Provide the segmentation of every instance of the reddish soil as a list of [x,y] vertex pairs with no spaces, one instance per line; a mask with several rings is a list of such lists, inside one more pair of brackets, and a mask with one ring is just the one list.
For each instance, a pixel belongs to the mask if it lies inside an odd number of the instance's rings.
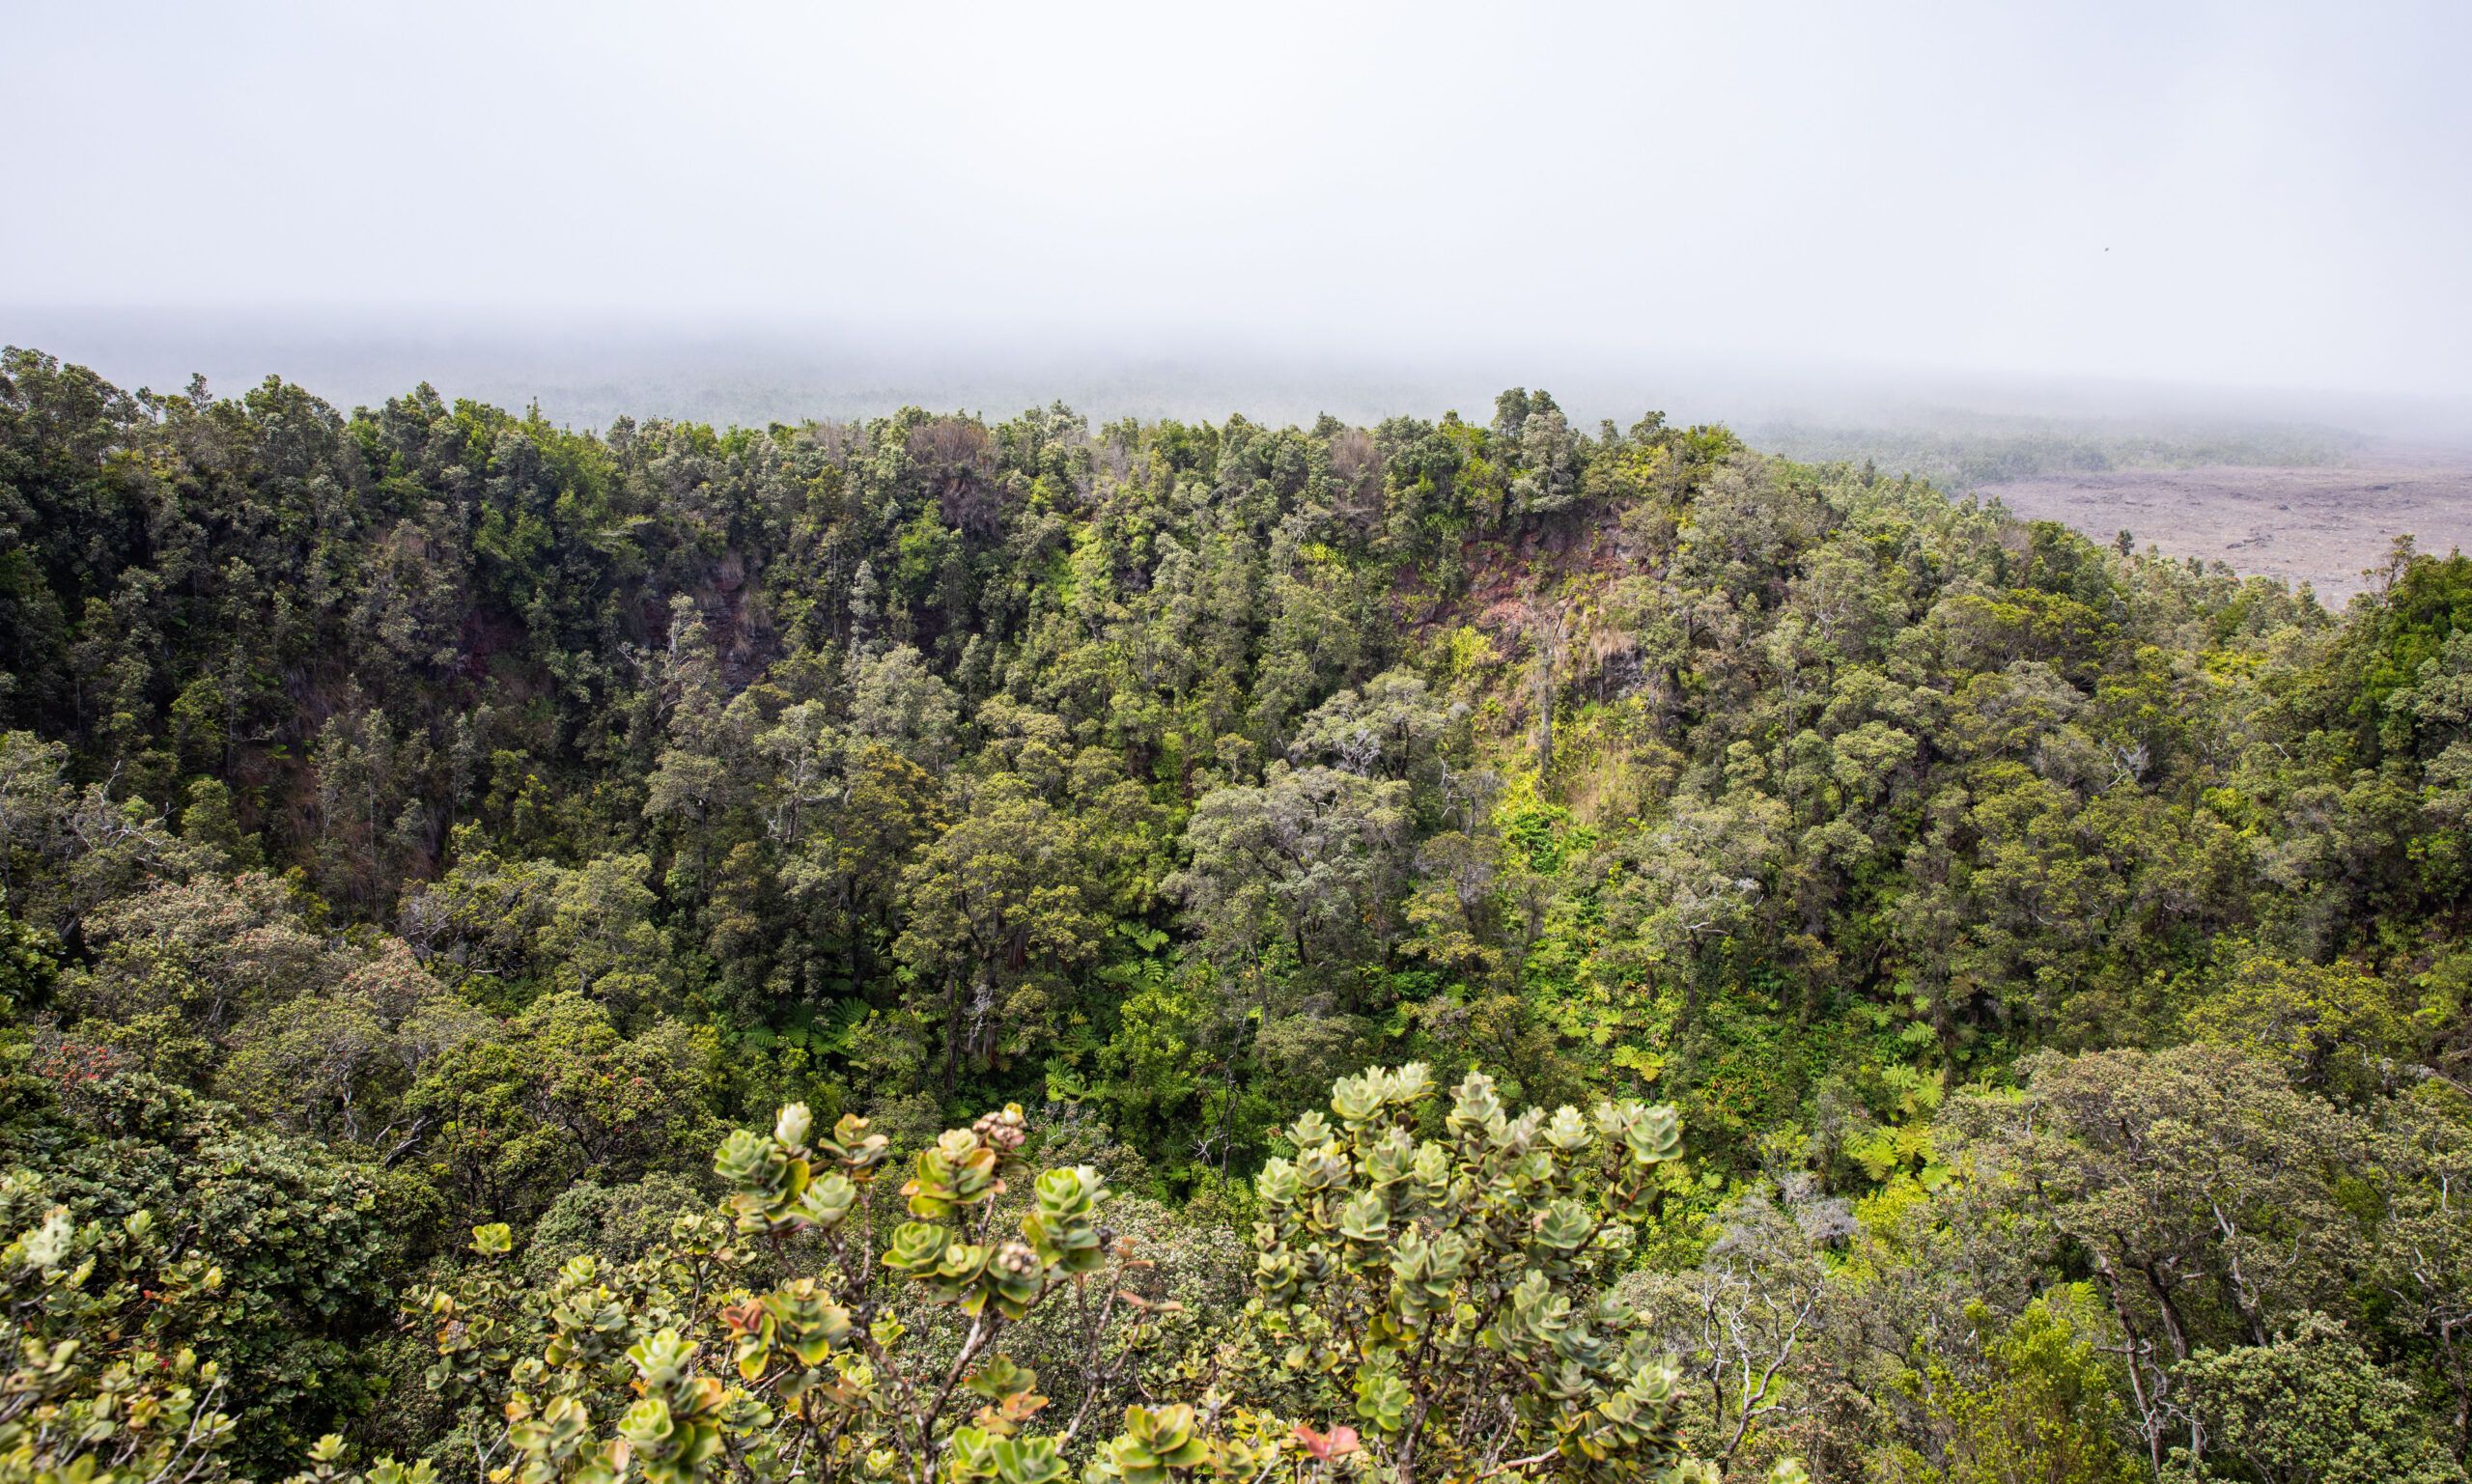
[[2363,572],[2381,563],[2398,535],[2412,534],[2420,550],[2437,554],[2472,546],[2472,456],[2458,452],[2366,456],[2342,465],[2296,467],[2214,466],[2050,475],[1980,489],[1984,499],[1997,498],[2021,518],[2063,521],[2103,541],[2127,528],[2141,548],[2150,544],[2168,554],[2224,561],[2237,571],[2313,584],[2321,602],[2338,608],[2364,586]]

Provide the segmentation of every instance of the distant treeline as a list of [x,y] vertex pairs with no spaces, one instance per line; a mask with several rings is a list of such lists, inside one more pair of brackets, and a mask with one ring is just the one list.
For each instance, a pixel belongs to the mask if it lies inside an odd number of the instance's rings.
[[1968,416],[1943,428],[1840,426],[1789,422],[1749,424],[1745,433],[1763,448],[1802,462],[1868,463],[1891,475],[1910,474],[1957,490],[2054,474],[2138,468],[2182,468],[2203,465],[2321,466],[2357,457],[2366,445],[2363,437],[2338,429],[2259,424],[2142,426],[2037,420],[1987,420]]

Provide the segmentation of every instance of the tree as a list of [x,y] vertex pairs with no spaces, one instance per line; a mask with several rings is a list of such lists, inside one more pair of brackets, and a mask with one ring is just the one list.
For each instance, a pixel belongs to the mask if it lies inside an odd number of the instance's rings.
[[1301,723],[1289,747],[1290,758],[1300,764],[1320,760],[1358,775],[1411,779],[1429,770],[1435,747],[1451,722],[1450,714],[1414,672],[1395,668],[1372,679],[1361,689],[1342,689],[1314,710]]
[[1299,770],[1274,763],[1262,786],[1217,789],[1197,802],[1186,832],[1192,862],[1164,884],[1183,904],[1202,954],[1223,985],[1210,1032],[1221,1076],[1219,1123],[1201,1146],[1224,1172],[1239,1140],[1237,1077],[1250,1047],[1280,1018],[1278,992],[1290,983],[1346,992],[1349,966],[1378,961],[1379,947],[1364,940],[1387,915],[1404,861],[1409,786],[1404,781],[1372,779],[1316,764]]
[[8,893],[16,916],[74,940],[88,911],[155,881],[182,881],[223,864],[215,852],[180,839],[139,799],[115,800],[101,785],[74,786],[69,779],[70,749],[25,732],[0,732],[0,889]]
[[1690,1385],[1685,1425],[1710,1457],[1728,1462],[1749,1443],[1756,1448],[1782,1435],[1795,1414],[1809,1411],[1813,1401],[1797,1358],[1829,1319],[1822,1309],[1830,1295],[1823,1246],[1853,1225],[1840,1203],[1817,1199],[1809,1189],[1796,1189],[1788,1201],[1772,1188],[1756,1187],[1728,1204],[1712,1224],[1718,1233],[1696,1267],[1680,1272],[1641,1272],[1627,1276],[1615,1290],[1675,1357]]
[[2465,1137],[2464,1096],[2456,1089],[2432,1081],[2385,1106],[2376,1148],[2377,1163],[2387,1172],[2386,1200],[2370,1276],[2391,1304],[2396,1321],[2431,1346],[2436,1370],[2451,1399],[2452,1449],[2458,1463],[2472,1456],[2472,1211],[2459,1194],[2472,1180],[2472,1140]]
[[2137,1424],[2158,1472],[2177,1435],[2193,1467],[2205,1461],[2205,1424],[2180,1397],[2191,1358],[2209,1345],[2267,1346],[2272,1331],[2307,1313],[2346,1302],[2342,1274],[2359,1267],[2369,1247],[2338,1187],[2342,1172],[2369,1151],[2369,1130],[2353,1117],[2295,1091],[2264,1064],[2222,1048],[2192,1046],[2155,1053],[2122,1050],[2067,1059],[2047,1053],[2029,1059],[2023,1097],[1974,1096],[1953,1101],[1950,1110],[1974,1158],[2018,1181],[2055,1231],[2078,1244],[2124,1334]]
[[1686,1029],[1698,1010],[1700,956],[1710,945],[1745,929],[1767,888],[1767,878],[1782,848],[1783,809],[1766,794],[1745,789],[1739,801],[1712,802],[1688,795],[1675,798],[1670,818],[1631,836],[1610,855],[1604,911],[1609,936],[1616,946],[1607,957],[1608,966],[1682,988],[1681,1021]]
[[1946,1433],[1936,1467],[1911,1447],[1891,1453],[1884,1478],[1928,1484],[2008,1484],[2026,1479],[2057,1484],[2133,1484],[2143,1473],[2120,1438],[2124,1429],[2113,1361],[2096,1343],[2103,1333],[2100,1301],[2083,1285],[2034,1301],[2003,1329],[1986,1306],[1977,1302],[1970,1311],[1980,1354],[1980,1380],[1961,1375],[1945,1363],[1934,1362],[1924,1379],[1926,1404],[1934,1423]]
[[258,872],[232,878],[204,876],[183,882],[166,882],[101,907],[85,921],[85,938],[96,957],[91,967],[70,975],[61,994],[61,1009],[84,1033],[126,1050],[144,1064],[166,1075],[197,1082],[211,1076],[240,1023],[331,988],[349,972],[353,961],[310,929],[286,884]]
[[[35,1130],[21,1129],[0,1181],[0,1227],[14,1238],[15,1260],[0,1261],[11,1363],[21,1370],[0,1397],[0,1471],[26,1468],[12,1477],[76,1479],[79,1453],[100,1473],[180,1456],[184,1466],[220,1447],[244,1476],[293,1462],[316,1431],[367,1405],[369,1394],[352,1356],[382,1329],[412,1212],[407,1187],[299,1139],[249,1130],[230,1109],[143,1075],[67,1071]],[[63,1472],[45,1476],[23,1463],[49,1454]]]
[[1386,914],[1405,858],[1407,786],[1315,765],[1295,770],[1275,763],[1261,787],[1216,790],[1197,803],[1187,832],[1193,864],[1167,884],[1185,900],[1208,954],[1222,965],[1257,966],[1274,945],[1284,942],[1300,970],[1335,961]]
[[493,1002],[504,996],[520,1005],[538,992],[570,991],[592,995],[630,1023],[667,1010],[678,977],[655,914],[659,900],[649,884],[652,857],[633,852],[597,856],[572,867],[545,859],[509,859],[483,846],[476,828],[469,826],[458,833],[459,858],[453,869],[406,902],[401,926],[424,964]]
[[2200,1420],[2205,1451],[2190,1448],[2185,1460],[2193,1466],[2207,1455],[2236,1458],[2263,1484],[2458,1484],[2465,1476],[2461,1467],[2427,1433],[2409,1386],[2378,1369],[2345,1327],[2321,1314],[2306,1313],[2265,1344],[2198,1353],[2186,1367],[2192,1409]]
[[416,1145],[422,1134],[404,1113],[404,1098],[435,1058],[470,1043],[501,1034],[498,1022],[464,1001],[420,967],[401,942],[389,942],[370,961],[347,974],[332,992],[251,1020],[235,1034],[235,1050],[215,1079],[215,1092],[279,1127],[367,1148],[384,1162],[400,1159]]
[[[902,878],[918,852],[949,823],[942,794],[934,776],[916,763],[880,743],[864,742],[828,764],[810,752],[785,766],[782,790],[801,789],[810,801],[782,816],[778,831],[790,847],[778,874],[784,892],[806,915],[804,947],[818,959],[810,967],[810,994],[814,998],[829,971],[823,956],[836,949],[843,993],[857,993],[899,935]],[[791,716],[806,711],[802,706],[785,714],[783,732],[772,734],[774,746],[788,747]],[[809,713],[797,724],[811,728],[819,720]]]
[[744,802],[751,784],[749,752],[755,726],[753,694],[730,697],[711,631],[691,600],[682,593],[671,602],[669,642],[655,663],[656,679],[648,696],[660,717],[661,742],[655,765],[645,780],[644,813],[648,819],[672,819],[692,850],[679,864],[690,894],[698,898],[711,890],[714,856],[724,817]]
[[928,669],[920,653],[910,645],[897,645],[877,656],[857,660],[850,706],[850,728],[855,734],[878,741],[932,771],[945,764],[954,746],[959,706],[949,686]]
[[708,1094],[715,1053],[709,1038],[674,1022],[657,1022],[631,1037],[620,1033],[607,1012],[574,991],[548,994],[506,1025],[504,1035],[470,1038],[428,1061],[397,1114],[416,1142],[414,1158],[465,1209],[529,1220],[581,1175],[620,1181],[687,1166],[714,1128]]
[[2354,1102],[2395,1081],[2417,1040],[2388,987],[2352,961],[2326,966],[2279,960],[2262,954],[2241,954],[2223,988],[2190,1010],[2187,1026],[2200,1039],[2240,1046],[2282,1066],[2299,1088]]
[[945,1090],[953,1092],[966,1058],[975,1070],[1028,1049],[1074,971],[1093,955],[1104,924],[1096,910],[1096,884],[1074,826],[1015,775],[1000,773],[979,783],[965,812],[917,856],[903,880],[909,921],[894,950],[908,967],[941,992]]

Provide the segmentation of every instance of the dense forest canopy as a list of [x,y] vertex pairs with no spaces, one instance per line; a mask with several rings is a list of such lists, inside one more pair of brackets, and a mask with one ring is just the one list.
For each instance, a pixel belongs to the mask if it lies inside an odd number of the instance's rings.
[[[1373,1477],[1622,1477],[1797,1459],[1822,1479],[2459,1479],[2472,1433],[2472,560],[2398,551],[2345,613],[2269,582],[2095,542],[1868,468],[1767,458],[1720,427],[1573,426],[1545,392],[1505,391],[1484,420],[1104,425],[1052,408],[738,429],[623,419],[597,434],[419,390],[350,415],[276,379],[235,399],[126,392],[36,351],[0,363],[0,1190],[16,1340],[86,1338],[87,1364],[31,1350],[0,1405],[0,1478],[43,1477],[42,1408],[137,1437],[124,1392],[237,1419],[211,1465],[264,1477],[390,1455],[454,1476],[604,1477],[581,1442],[660,1395],[684,1431],[632,1445],[647,1478],[768,1468],[678,1352],[732,1262],[785,1285],[851,1210],[800,1205],[807,1173],[919,1160],[910,1211],[964,1234],[1026,1199],[1028,1235],[957,1277],[869,1223],[931,1304],[994,1303],[1038,1355],[1050,1417],[1135,1408],[1115,1441],[1021,1439],[1030,1382],[986,1381],[976,1421],[837,1423],[822,1472],[1044,1484],[1068,1464],[1136,1483],[1281,1469]],[[701,1354],[754,1386],[781,1334],[818,1335],[769,1405],[850,1407],[852,1329],[784,1286]],[[1138,1238],[1145,1333],[1119,1353],[1034,1301]],[[872,1300],[866,1251],[835,1293],[871,1346],[905,1300]],[[1526,1276],[1568,1290],[1604,1333],[1549,1331]],[[916,1320],[922,1346],[990,1374],[977,1334]],[[126,1477],[193,1477],[159,1427]],[[1331,1320],[1337,1273],[1383,1296]],[[1075,1181],[1113,1190],[1100,1240]],[[1029,1157],[1069,1176],[984,1182]],[[103,1368],[141,1352],[179,1385]],[[1525,1389],[1563,1410],[1490,1411]]]

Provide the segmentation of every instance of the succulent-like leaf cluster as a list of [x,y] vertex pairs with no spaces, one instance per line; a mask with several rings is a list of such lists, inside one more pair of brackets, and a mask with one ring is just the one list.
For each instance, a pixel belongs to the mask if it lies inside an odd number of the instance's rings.
[[216,1455],[235,1439],[235,1420],[216,1408],[224,1386],[213,1361],[203,1361],[175,1338],[186,1311],[214,1302],[224,1283],[221,1271],[201,1257],[168,1253],[153,1215],[141,1209],[117,1221],[76,1221],[65,1206],[28,1212],[34,1190],[10,1177],[0,1176],[0,1207],[16,1226],[20,1214],[34,1217],[0,1250],[0,1480],[72,1480],[79,1484],[134,1484],[196,1470],[202,1477],[216,1473]]
[[744,1129],[730,1134],[716,1159],[716,1170],[731,1189],[727,1203],[741,1233],[775,1235],[807,1228],[834,1231],[857,1204],[859,1190],[890,1154],[885,1136],[868,1132],[867,1120],[845,1114],[829,1136],[808,1146],[813,1118],[805,1104],[792,1104],[780,1108],[771,1138]]
[[1435,1090],[1428,1069],[1414,1064],[1340,1079],[1325,1114],[1308,1111],[1285,1131],[1296,1151],[1260,1171],[1255,1310],[1267,1331],[1286,1342],[1284,1365],[1316,1412],[1349,1414],[1390,1467],[1464,1478],[1532,1454],[1525,1469],[1598,1479],[1648,1477],[1681,1463],[1674,1372],[1600,1284],[1656,1205],[1662,1169],[1682,1156],[1674,1109],[1607,1102],[1587,1118],[1571,1107],[1510,1115],[1490,1078],[1473,1072],[1453,1090],[1437,1137],[1419,1137]]
[[[1309,1112],[1287,1131],[1297,1152],[1261,1172],[1257,1297],[1244,1336],[1218,1335],[1181,1400],[1129,1406],[1112,1438],[1083,1434],[1100,1380],[1125,1375],[1171,1309],[1129,1292],[1125,1246],[1100,1224],[1108,1190],[1087,1166],[1019,1178],[1029,1128],[1018,1106],[946,1133],[915,1155],[893,1210],[881,1181],[887,1142],[852,1117],[819,1139],[804,1106],[784,1107],[771,1133],[732,1134],[715,1163],[730,1190],[716,1217],[682,1219],[667,1247],[622,1268],[574,1258],[546,1285],[516,1282],[507,1228],[475,1231],[471,1282],[418,1299],[438,1328],[435,1385],[468,1407],[467,1423],[492,1484],[659,1484],[823,1476],[918,1484],[1250,1484],[1278,1470],[1293,1480],[1473,1480],[1497,1473],[1612,1480],[1688,1477],[1674,1428],[1676,1376],[1597,1285],[1648,1211],[1680,1141],[1672,1111],[1626,1105],[1510,1116],[1481,1075],[1460,1084],[1434,1138],[1417,1136],[1434,1088],[1421,1066],[1342,1079],[1327,1115]],[[1070,1293],[1080,1406],[1058,1431],[1035,1372],[1005,1351],[1012,1325]],[[740,1275],[760,1260],[790,1263],[802,1251],[822,1256],[821,1269],[753,1292]]]
[[[886,1479],[1050,1484],[1067,1471],[1063,1438],[1025,1431],[1047,1405],[1034,1373],[1002,1354],[998,1336],[1057,1291],[1102,1277],[1111,1253],[1099,1218],[1108,1190],[1090,1168],[1051,1169],[1022,1189],[1020,1160],[1029,1130],[1018,1106],[946,1133],[915,1156],[896,1214],[876,1204],[889,1145],[860,1118],[844,1117],[821,1137],[805,1106],[782,1107],[771,1133],[736,1132],[718,1150],[715,1168],[729,1189],[716,1219],[683,1221],[669,1248],[617,1271],[576,1257],[547,1285],[524,1289],[507,1274],[514,1243],[503,1225],[475,1230],[473,1278],[459,1290],[418,1296],[437,1330],[434,1386],[470,1405],[484,1433],[490,1412],[508,1418],[496,1478],[520,1484],[608,1484],[632,1475],[662,1484],[719,1476],[784,1477],[803,1468]],[[765,1253],[779,1262],[803,1243],[822,1246],[824,1269],[753,1292],[729,1282]],[[913,1333],[913,1322],[954,1315],[954,1328]],[[908,1217],[882,1232],[879,1216]],[[1009,1232],[998,1216],[1021,1207]]]

